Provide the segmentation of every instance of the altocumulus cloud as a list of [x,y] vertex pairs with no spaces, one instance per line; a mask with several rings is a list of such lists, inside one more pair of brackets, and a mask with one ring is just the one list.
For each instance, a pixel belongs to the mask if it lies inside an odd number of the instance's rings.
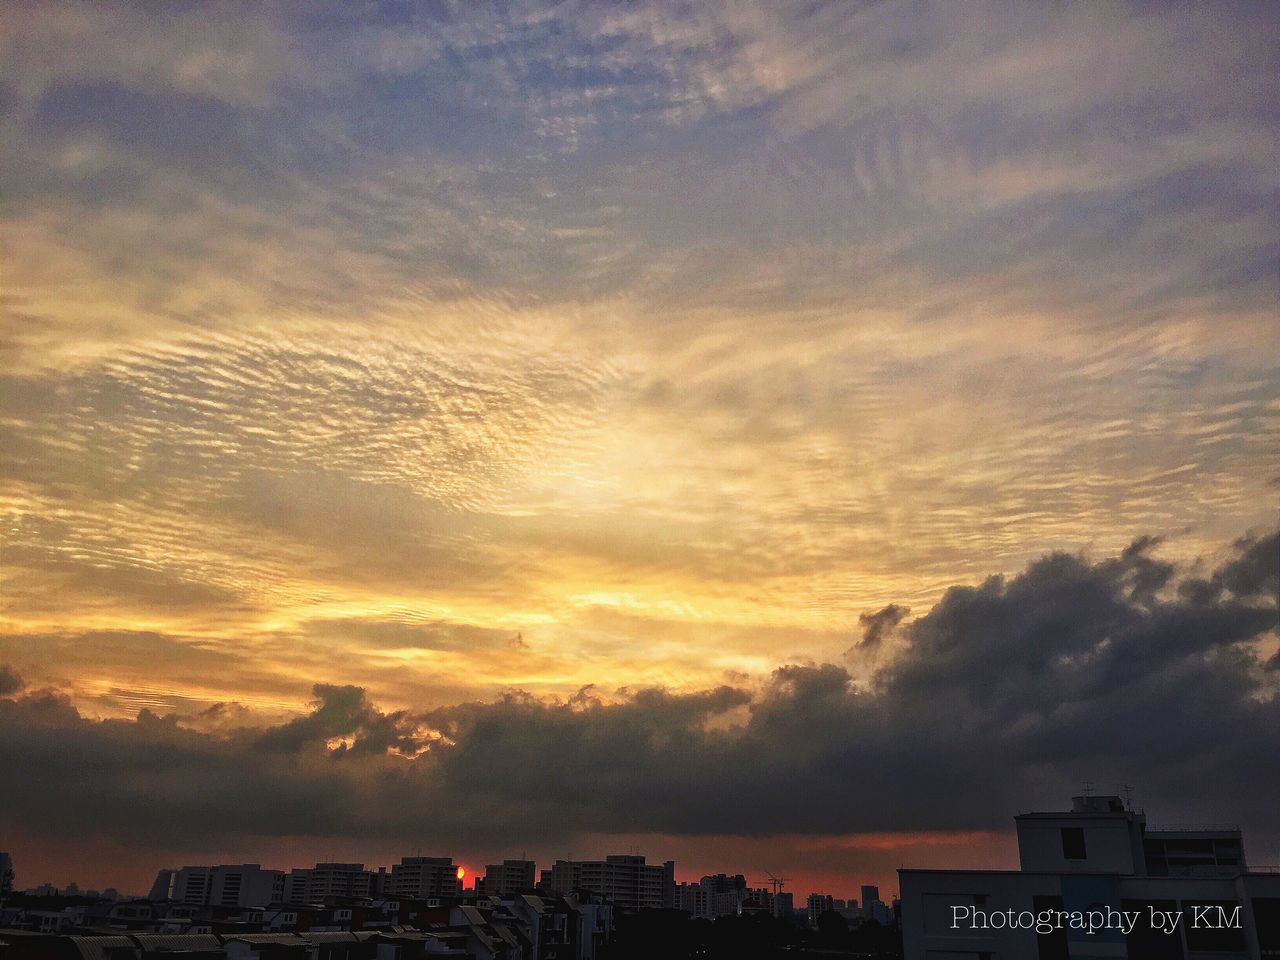
[[1065,553],[1046,554],[1015,575],[952,588],[924,616],[902,626],[895,656],[864,684],[833,663],[783,666],[757,689],[723,687],[687,693],[645,689],[544,700],[521,693],[422,712],[381,710],[358,686],[316,685],[311,711],[283,723],[224,727],[142,710],[133,721],[88,719],[54,691],[29,689],[11,669],[0,670],[0,774],[9,785],[0,827],[30,835],[93,836],[174,846],[267,835],[397,838],[465,844],[563,840],[579,833],[750,834],[979,829],[999,826],[1017,805],[1058,798],[1088,774],[1139,784],[1148,803],[1168,812],[1212,811],[1263,825],[1273,813],[1280,777],[1274,761],[1274,731],[1280,728],[1280,685],[1266,663],[1276,655],[1279,532],[1240,539],[1215,571],[1183,571],[1152,556],[1157,541],[1142,537],[1117,556],[1098,560]]

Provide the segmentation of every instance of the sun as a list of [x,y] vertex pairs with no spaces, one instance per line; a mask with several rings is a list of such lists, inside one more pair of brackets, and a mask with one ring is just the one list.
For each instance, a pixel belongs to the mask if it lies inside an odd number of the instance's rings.
[[465,878],[466,874],[466,869],[461,865],[457,867],[456,874],[457,879],[461,881]]

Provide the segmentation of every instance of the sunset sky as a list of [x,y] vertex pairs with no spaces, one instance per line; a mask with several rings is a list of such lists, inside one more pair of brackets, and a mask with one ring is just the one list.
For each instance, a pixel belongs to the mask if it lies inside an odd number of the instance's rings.
[[778,870],[839,897],[901,865],[1007,865],[1013,814],[1063,804],[1083,780],[1131,782],[1153,815],[1245,822],[1262,862],[1280,860],[1276,572],[1280,421],[1280,8],[1273,4],[687,3],[9,3],[0,9],[0,772],[16,793],[0,810],[0,848],[13,851],[20,886],[72,880],[144,890],[157,867],[235,858],[288,867],[332,855],[382,863],[419,847],[475,866],[489,856],[597,856],[634,847],[689,872]]

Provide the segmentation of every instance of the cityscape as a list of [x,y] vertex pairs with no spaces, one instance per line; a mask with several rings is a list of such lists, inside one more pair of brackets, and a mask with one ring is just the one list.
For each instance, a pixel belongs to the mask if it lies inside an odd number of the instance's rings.
[[[812,892],[798,906],[783,877],[770,877],[767,886],[752,886],[742,874],[705,876],[694,882],[676,882],[674,861],[652,864],[639,854],[610,855],[598,861],[557,861],[542,870],[531,860],[507,859],[471,879],[452,857],[405,856],[388,868],[329,862],[285,871],[254,864],[223,864],[160,869],[146,896],[127,896],[112,888],[100,891],[43,883],[19,890],[11,856],[0,852],[0,955],[7,960],[54,960],[69,947],[79,951],[108,949],[113,960],[191,953],[225,958],[292,957],[378,957],[393,946],[398,957],[464,957],[470,960],[581,960],[630,955],[637,945],[635,937],[619,942],[616,922],[644,923],[647,914],[674,916],[686,921],[755,918],[777,921],[755,945],[759,951],[819,934],[823,942],[847,938],[851,930],[886,956],[900,956],[896,899],[886,904],[876,885],[864,885],[848,899]],[[677,956],[685,944],[670,942],[665,950]]]
[[757,887],[741,874],[704,875],[697,882],[677,882],[675,862],[649,863],[638,853],[610,855],[601,860],[557,860],[545,868],[528,859],[504,859],[472,877],[450,857],[407,855],[387,868],[329,861],[287,871],[246,863],[161,868],[145,898],[46,883],[18,891],[11,856],[0,852],[0,949],[5,960],[54,960],[66,956],[120,960],[175,960],[192,953],[215,960],[460,957],[469,960],[604,960],[611,957],[1021,957],[1051,960],[1104,956],[1175,960],[1205,956],[1259,960],[1280,954],[1280,864],[1251,864],[1238,824],[1151,825],[1129,797],[1088,793],[1072,797],[1070,809],[1021,813],[1015,819],[1020,861],[1019,870],[900,869],[902,896],[885,903],[876,885],[866,884],[848,899],[814,891],[799,904],[781,876]]

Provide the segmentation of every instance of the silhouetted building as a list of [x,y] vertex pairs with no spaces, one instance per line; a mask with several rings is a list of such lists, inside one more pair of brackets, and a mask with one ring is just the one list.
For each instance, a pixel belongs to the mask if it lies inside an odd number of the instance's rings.
[[0,897],[10,893],[14,890],[15,875],[11,856],[5,852],[0,852]]
[[835,910],[835,902],[833,896],[817,893],[811,893],[807,899],[807,918],[811,927],[817,928],[819,918],[823,913]]
[[176,871],[172,869],[159,870],[147,896],[148,901],[162,901],[171,899]]
[[773,895],[773,915],[777,917],[790,917],[795,911],[794,900],[794,896],[791,892],[779,891]]
[[279,902],[294,904],[323,902],[334,899],[366,898],[378,894],[379,874],[367,869],[360,863],[322,862],[311,868],[294,868],[284,879]]
[[532,892],[536,885],[536,863],[528,860],[516,860],[508,859],[499,864],[486,865],[486,874],[477,887],[479,891],[486,895],[506,898],[522,893]]
[[894,922],[895,917],[892,908],[881,900],[878,885],[862,885],[861,890],[862,902],[857,912],[860,917],[866,920],[873,920],[883,925],[888,925]]
[[611,855],[600,861],[577,861],[557,860],[550,869],[542,871],[540,886],[547,893],[564,896],[579,890],[587,890],[604,896],[611,904],[622,909],[633,910],[645,908],[671,908],[676,906],[675,862],[667,860],[662,866],[647,864],[643,855]]
[[865,910],[867,905],[880,900],[878,885],[862,885],[860,889],[862,910]]
[[696,883],[681,883],[676,885],[674,906],[698,918],[711,918],[739,914],[749,896],[746,881],[742,874],[731,876],[722,874],[704,876]]
[[384,895],[395,898],[427,899],[459,896],[462,891],[462,883],[457,874],[458,867],[453,862],[451,857],[428,857],[415,856],[402,858],[398,864],[393,865],[390,873],[387,877]]

